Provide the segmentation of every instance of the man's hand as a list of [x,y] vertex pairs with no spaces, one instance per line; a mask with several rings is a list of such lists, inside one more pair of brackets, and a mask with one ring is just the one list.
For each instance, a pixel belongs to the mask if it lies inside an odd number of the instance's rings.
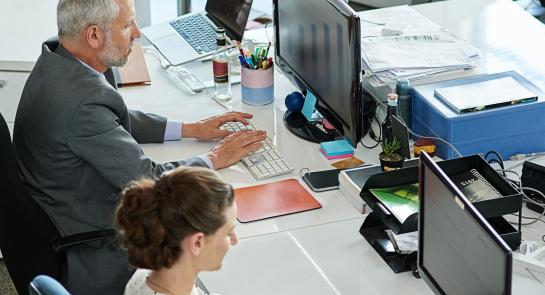
[[243,157],[252,151],[259,149],[263,144],[261,141],[265,140],[267,134],[263,131],[250,131],[244,130],[232,134],[226,137],[207,155],[212,162],[215,170],[227,167],[238,162]]
[[249,123],[245,120],[254,117],[250,114],[241,112],[229,112],[224,114],[216,116],[193,123],[183,124],[182,128],[183,132],[182,133],[183,137],[188,138],[195,138],[201,140],[209,140],[219,138],[224,138],[229,135],[233,133],[233,132],[225,130],[220,130],[220,127],[225,123],[234,121],[243,123],[245,126]]

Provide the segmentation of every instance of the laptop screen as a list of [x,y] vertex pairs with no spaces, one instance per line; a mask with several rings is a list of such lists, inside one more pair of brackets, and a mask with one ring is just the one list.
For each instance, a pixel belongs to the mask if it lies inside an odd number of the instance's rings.
[[421,157],[420,176],[420,197],[418,263],[419,273],[436,294],[511,294],[512,257],[509,248],[477,210],[456,187],[449,178],[427,154],[423,153]]
[[209,16],[215,21],[220,22],[217,25],[224,27],[228,33],[232,34],[231,38],[241,41],[248,19],[253,0],[232,0],[228,1],[222,0],[208,0],[205,9]]

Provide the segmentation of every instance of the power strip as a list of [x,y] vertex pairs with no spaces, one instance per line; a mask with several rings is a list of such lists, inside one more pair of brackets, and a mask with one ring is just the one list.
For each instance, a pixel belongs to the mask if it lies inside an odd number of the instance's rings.
[[[545,167],[531,162],[526,161],[523,165],[521,181],[523,187],[529,187],[537,190],[545,194]],[[545,199],[537,193],[530,191],[526,190],[525,193],[529,198],[538,203],[545,205]],[[527,202],[527,208],[534,211],[541,213],[545,210],[544,208],[532,203]]]

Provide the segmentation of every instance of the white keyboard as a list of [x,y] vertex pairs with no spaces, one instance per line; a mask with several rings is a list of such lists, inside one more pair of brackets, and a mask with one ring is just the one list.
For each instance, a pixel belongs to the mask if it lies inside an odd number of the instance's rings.
[[[245,165],[254,177],[258,180],[264,179],[292,172],[294,170],[285,160],[274,146],[268,136],[263,142],[263,146],[259,149],[242,158],[241,162]],[[242,130],[256,130],[251,121],[249,125],[245,125],[239,122],[229,122],[222,125],[223,129],[236,132]]]

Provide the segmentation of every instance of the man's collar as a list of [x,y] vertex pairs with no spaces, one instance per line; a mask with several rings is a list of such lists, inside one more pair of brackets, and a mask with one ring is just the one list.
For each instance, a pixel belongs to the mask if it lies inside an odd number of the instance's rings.
[[112,68],[108,68],[104,73],[101,73],[82,61],[77,58],[64,47],[57,37],[54,37],[44,42],[43,46],[43,51],[55,52],[57,54],[65,58],[72,60],[81,64],[92,71],[100,76],[104,76],[110,85],[116,89],[117,89],[117,84],[113,73]]

